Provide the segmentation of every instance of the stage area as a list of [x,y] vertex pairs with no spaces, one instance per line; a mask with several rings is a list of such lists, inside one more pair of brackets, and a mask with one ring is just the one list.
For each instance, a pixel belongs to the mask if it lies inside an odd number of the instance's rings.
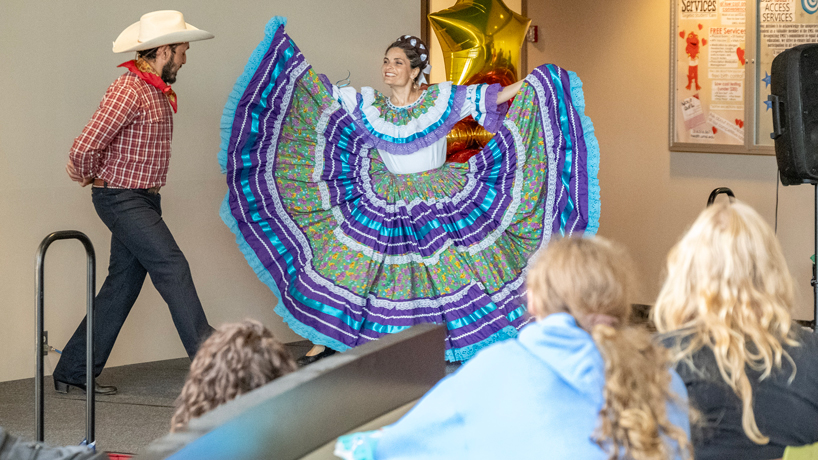
[[[98,448],[105,451],[138,454],[154,440],[167,434],[175,400],[180,392],[189,369],[190,361],[186,358],[175,359],[107,368],[99,379],[102,384],[118,386],[118,394],[113,396],[97,396],[96,413],[96,434]],[[53,391],[53,383],[49,375],[45,380],[45,440],[51,445],[76,445],[83,439],[85,432],[85,399],[83,394],[75,390],[67,395],[61,395]],[[10,433],[27,440],[33,440],[35,436],[34,405],[34,378],[0,383],[0,425]],[[309,341],[287,343],[288,348],[295,357],[301,356],[310,349]],[[327,445],[323,450],[307,458],[316,459],[332,451]],[[457,365],[449,364],[446,370],[447,375],[457,369]],[[396,418],[411,407],[405,407],[392,417]],[[395,421],[384,419],[380,425]]]
[[[118,386],[118,394],[113,396],[97,396],[96,413],[96,436],[99,449],[111,452],[138,453],[152,441],[167,434],[175,400],[182,388],[190,365],[189,358],[175,359],[107,368],[99,379],[102,384]],[[45,440],[51,445],[75,445],[81,442],[85,433],[85,395],[73,389],[68,395],[57,394],[53,389],[53,380],[49,376],[45,378]],[[10,433],[27,440],[35,440],[34,401],[34,378],[0,383],[0,425]],[[287,343],[288,348],[295,357],[300,356],[310,349],[309,341]]]

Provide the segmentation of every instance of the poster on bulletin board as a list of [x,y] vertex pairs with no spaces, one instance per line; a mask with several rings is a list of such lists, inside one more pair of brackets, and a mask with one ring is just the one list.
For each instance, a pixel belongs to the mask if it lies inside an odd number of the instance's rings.
[[766,100],[771,93],[770,88],[771,79],[770,74],[773,59],[784,50],[801,44],[818,42],[818,0],[775,0],[775,1],[759,1],[759,33],[758,74],[756,80],[759,90],[758,104],[755,108],[758,114],[759,126],[757,144],[774,146],[773,141],[769,135],[773,130],[770,113],[771,103]]
[[676,6],[675,17],[675,29],[671,49],[675,50],[672,80],[672,136],[671,143],[698,144],[713,146],[745,146],[744,118],[746,97],[745,84],[746,49],[745,0],[673,0]]

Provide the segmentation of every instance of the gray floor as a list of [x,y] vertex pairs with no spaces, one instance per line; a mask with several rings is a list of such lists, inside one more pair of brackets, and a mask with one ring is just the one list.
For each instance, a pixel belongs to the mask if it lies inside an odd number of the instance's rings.
[[[118,394],[111,396],[98,396],[96,401],[96,436],[98,449],[110,452],[137,454],[153,440],[167,434],[175,400],[183,386],[190,364],[187,358],[169,360],[107,368],[99,378],[101,384],[118,386]],[[51,377],[45,377],[45,442],[56,445],[77,445],[85,438],[85,395],[75,389],[67,395],[60,395],[54,391]],[[0,383],[0,425],[13,435],[29,440],[35,439],[34,401],[34,378]],[[287,344],[293,356],[300,357],[311,348],[308,341]],[[448,374],[457,369],[458,364],[451,364],[446,367]]]
[[[137,453],[155,439],[167,434],[175,400],[180,392],[189,369],[190,361],[186,358],[107,368],[99,378],[101,384],[118,386],[118,394],[111,396],[98,396],[96,402],[96,419],[95,428],[98,449],[110,452]],[[60,395],[54,391],[52,377],[45,377],[45,442],[56,445],[77,445],[85,438],[85,396],[81,391],[73,390],[67,395]],[[35,440],[34,393],[34,378],[0,383],[0,425],[10,433],[27,440]],[[297,342],[287,345],[294,357],[302,356],[310,347],[309,342]]]

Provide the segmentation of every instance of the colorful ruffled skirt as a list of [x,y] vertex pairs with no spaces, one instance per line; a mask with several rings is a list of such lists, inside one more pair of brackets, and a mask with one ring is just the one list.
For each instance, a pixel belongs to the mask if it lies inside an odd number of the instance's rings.
[[274,309],[295,332],[315,343],[342,351],[424,322],[446,324],[446,360],[463,361],[493,342],[512,337],[531,319],[526,312],[525,278],[531,258],[555,236],[595,234],[599,220],[598,147],[590,120],[585,115],[581,82],[574,74],[552,65],[539,66],[529,76],[510,107],[502,127],[485,148],[466,163],[447,163],[439,169],[417,174],[395,175],[389,172],[364,132],[335,98],[327,78],[314,72],[285,30],[283,17],[269,21],[263,42],[255,50],[229,98],[222,120],[222,147],[218,158],[229,185],[220,215],[235,234],[238,245],[256,274],[281,300]]

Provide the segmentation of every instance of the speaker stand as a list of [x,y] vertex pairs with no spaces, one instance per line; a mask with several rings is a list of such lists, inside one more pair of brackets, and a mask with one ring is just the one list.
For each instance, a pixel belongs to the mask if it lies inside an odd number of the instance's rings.
[[814,333],[818,334],[818,280],[816,276],[816,266],[818,263],[818,182],[812,182],[814,189],[815,208],[814,221],[814,250],[812,270],[812,275],[811,284],[813,288],[813,316],[812,327]]

